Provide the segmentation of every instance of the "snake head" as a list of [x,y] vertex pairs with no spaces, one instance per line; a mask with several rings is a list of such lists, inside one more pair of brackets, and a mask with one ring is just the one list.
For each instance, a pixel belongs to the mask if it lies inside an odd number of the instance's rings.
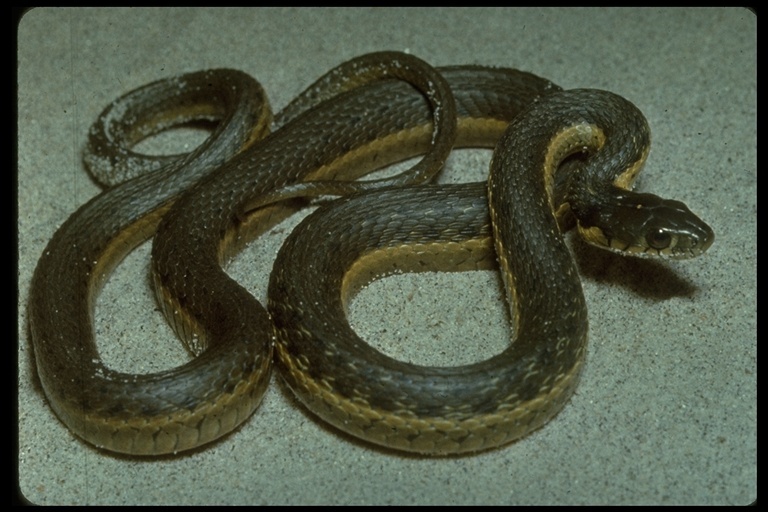
[[714,242],[714,233],[712,229],[681,202],[663,198],[650,194],[641,194],[618,189],[609,205],[603,204],[600,210],[594,209],[578,220],[578,230],[583,238],[594,245],[623,253],[641,256],[653,256],[676,259],[693,258],[705,252]]

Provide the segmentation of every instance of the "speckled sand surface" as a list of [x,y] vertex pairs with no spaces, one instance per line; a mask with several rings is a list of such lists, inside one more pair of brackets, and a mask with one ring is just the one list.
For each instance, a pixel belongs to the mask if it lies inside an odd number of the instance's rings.
[[[744,9],[531,9],[471,10],[335,9],[310,10],[38,9],[24,15],[18,30],[18,182],[19,280],[18,353],[19,491],[29,502],[46,504],[745,504],[756,498],[756,16]],[[146,460],[118,457],[98,451],[71,435],[46,404],[34,369],[24,310],[34,264],[54,231],[77,207],[99,192],[85,171],[80,157],[87,130],[102,108],[121,93],[161,77],[212,67],[235,67],[260,79],[277,110],[319,75],[352,56],[380,49],[406,50],[436,65],[475,63],[516,67],[537,73],[563,86],[611,89],[635,102],[648,117],[655,138],[639,188],[683,200],[713,226],[718,238],[708,254],[697,260],[668,264],[627,260],[575,245],[590,312],[590,345],[583,379],[574,398],[550,424],[516,444],[476,456],[436,459],[404,456],[362,444],[325,426],[303,410],[275,377],[262,406],[239,431],[192,455]],[[351,317],[359,332],[395,357],[428,364],[460,364],[499,352],[506,342],[504,303],[493,274],[403,276],[376,283],[360,294]],[[187,357],[156,310],[147,280],[147,244],[128,258],[105,288],[97,307],[99,344],[108,363],[120,369],[146,371],[176,365]],[[295,219],[254,243],[231,267],[232,274],[263,300],[272,259]],[[464,152],[453,157],[443,181],[483,180],[488,152]]]

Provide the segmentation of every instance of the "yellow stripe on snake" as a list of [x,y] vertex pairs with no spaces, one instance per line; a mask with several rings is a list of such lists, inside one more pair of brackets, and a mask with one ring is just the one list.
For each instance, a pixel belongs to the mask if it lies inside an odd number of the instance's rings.
[[[580,233],[590,242],[630,254],[683,258],[702,254],[714,241],[713,231],[681,203],[629,190],[648,152],[650,137],[646,120],[633,104],[611,93],[591,90],[564,91],[545,79],[512,69],[466,66],[435,69],[414,57],[389,51],[361,56],[330,71],[272,119],[261,87],[251,77],[234,70],[210,70],[155,82],[121,97],[105,110],[91,129],[84,161],[107,189],[77,210],[56,232],[40,259],[32,281],[28,308],[38,374],[53,410],[72,431],[94,445],[111,451],[144,455],[174,453],[204,445],[232,431],[257,409],[269,379],[274,347],[277,365],[289,386],[314,413],[343,430],[377,444],[428,455],[470,452],[504,445],[543,425],[561,409],[576,388],[586,349],[587,313],[578,273],[561,233],[572,216]],[[396,361],[371,348],[350,329],[345,309],[354,291],[371,280],[399,271],[496,269],[496,261],[506,287],[515,336],[506,350],[484,362],[460,367],[429,368]],[[194,357],[178,368],[142,376],[118,372],[103,365],[94,341],[93,314],[99,290],[114,268],[135,246],[153,235],[152,272],[159,304]],[[275,263],[269,287],[269,312],[221,268],[246,243],[301,207],[300,196],[344,195],[314,212],[289,236]],[[495,147],[488,184],[428,185],[454,146]],[[190,154],[160,157],[136,154],[130,147],[157,132],[196,120],[217,121],[211,136]],[[415,166],[391,178],[363,181],[357,179],[388,164],[424,154]]]

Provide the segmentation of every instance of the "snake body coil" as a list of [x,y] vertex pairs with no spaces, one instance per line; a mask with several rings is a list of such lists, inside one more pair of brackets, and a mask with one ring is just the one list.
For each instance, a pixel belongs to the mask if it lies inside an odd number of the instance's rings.
[[[433,69],[412,57],[387,52],[356,58],[324,76],[276,117],[275,132],[256,143],[269,116],[257,85],[230,72],[190,75],[141,88],[106,111],[92,132],[88,163],[108,169],[125,160],[124,177],[146,159],[122,148],[181,120],[222,119],[213,137],[193,154],[149,165],[163,170],[118,184],[79,209],[57,232],[38,263],[30,294],[30,323],[40,379],[56,414],[78,435],[105,449],[136,454],[170,453],[196,447],[224,435],[246,419],[259,403],[268,378],[275,331],[279,364],[289,385],[317,414],[343,429],[379,444],[422,453],[453,453],[499,446],[543,424],[562,407],[576,385],[586,342],[586,310],[577,272],[560,235],[555,213],[562,198],[576,216],[579,230],[592,241],[617,250],[683,257],[701,253],[712,243],[712,231],[679,203],[627,192],[647,153],[648,131],[644,118],[629,102],[609,93],[586,91],[563,92],[546,80],[514,70],[471,67]],[[471,269],[493,265],[495,244],[518,337],[508,350],[482,363],[459,368],[423,368],[394,361],[369,348],[353,334],[345,319],[345,304],[355,287],[391,269]],[[153,272],[159,303],[195,358],[180,368],[150,375],[129,375],[111,371],[101,363],[93,341],[92,314],[97,288],[128,250],[155,230],[162,217],[153,248]],[[281,252],[270,284],[270,308],[277,330],[263,307],[220,268],[239,247],[294,210],[293,196],[356,193],[314,213],[293,234]],[[493,158],[488,209],[484,185],[398,187],[426,182],[439,170],[452,144],[492,147],[511,121]],[[350,181],[388,163],[426,152],[424,159],[406,172],[380,181]],[[554,191],[554,174],[563,161],[575,173],[567,192]],[[612,222],[626,216],[631,226],[629,236]],[[260,106],[266,117],[255,116],[253,106]],[[216,140],[232,141],[222,150]],[[184,94],[169,92],[180,84]]]

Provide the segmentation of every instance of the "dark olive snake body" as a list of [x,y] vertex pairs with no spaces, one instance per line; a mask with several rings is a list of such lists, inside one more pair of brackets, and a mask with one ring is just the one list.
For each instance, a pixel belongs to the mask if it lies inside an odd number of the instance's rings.
[[[697,256],[712,244],[712,231],[680,203],[627,191],[647,154],[650,135],[644,118],[630,102],[603,91],[561,91],[549,81],[515,70],[466,66],[435,70],[413,57],[386,51],[353,59],[319,80],[275,118],[275,132],[263,138],[270,116],[259,86],[244,74],[223,69],[158,82],[128,94],[104,112],[92,131],[86,160],[91,167],[120,174],[102,179],[115,185],[80,208],[53,236],[34,273],[29,302],[30,324],[39,376],[53,409],[69,428],[86,440],[107,450],[146,455],[177,452],[203,445],[233,430],[257,408],[268,379],[274,344],[285,381],[315,413],[342,429],[373,442],[408,451],[435,454],[475,451],[508,443],[543,424],[563,407],[576,385],[586,345],[586,309],[577,272],[560,233],[556,215],[561,195],[576,217],[579,231],[589,240],[615,250],[675,257]],[[422,368],[389,359],[360,341],[346,323],[345,304],[356,287],[395,268],[399,270],[487,268],[497,258],[507,287],[516,338],[508,350],[482,363],[456,368]],[[153,249],[153,272],[159,303],[195,358],[179,368],[148,375],[121,374],[103,366],[93,340],[93,308],[99,286],[129,250],[156,231]],[[270,285],[270,314],[222,270],[222,264],[249,240],[295,210],[291,197],[318,194],[349,195],[314,213],[292,234],[278,257]],[[148,162],[157,172],[142,174],[148,159],[124,149],[162,129],[194,119],[219,120],[215,133],[192,154]],[[492,147],[504,131],[492,161],[489,185],[421,186],[439,170],[452,145]],[[390,163],[425,153],[419,164],[392,178],[370,182],[350,181]],[[553,194],[555,171],[575,153],[580,159],[563,167],[577,170],[567,192]],[[614,217],[627,222],[628,228],[615,227]]]

